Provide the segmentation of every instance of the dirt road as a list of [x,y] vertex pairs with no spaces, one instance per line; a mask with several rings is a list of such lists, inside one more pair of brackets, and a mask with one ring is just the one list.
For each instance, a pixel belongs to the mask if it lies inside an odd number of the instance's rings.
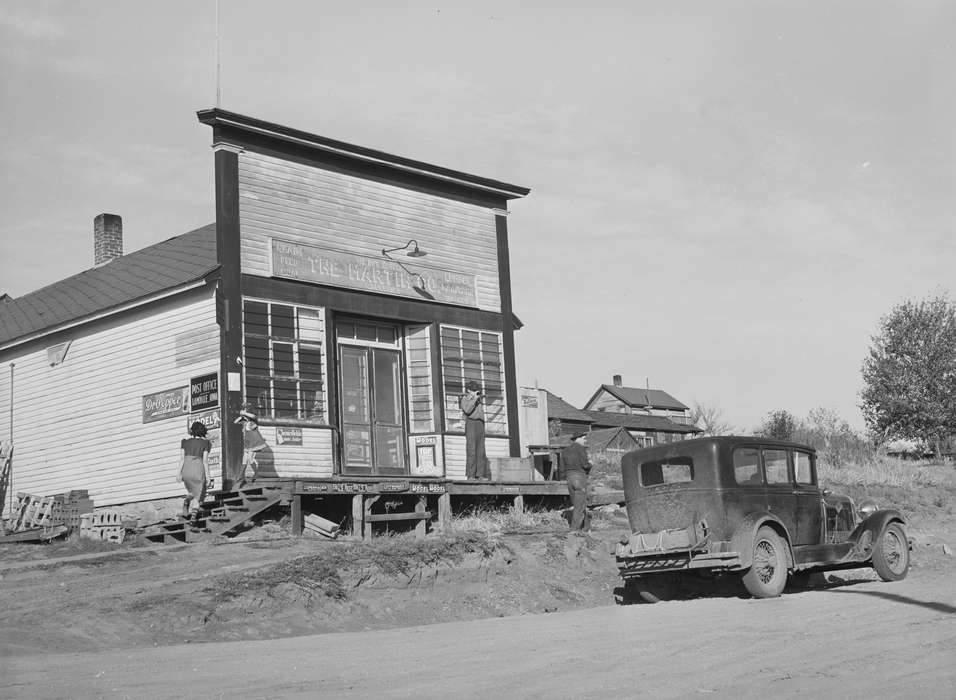
[[777,599],[704,598],[653,605],[616,606],[367,632],[330,634],[257,641],[180,645],[107,652],[9,656],[2,664],[0,695],[5,698],[129,697],[134,698],[227,698],[320,697],[351,698],[510,697],[533,698],[643,697],[654,698],[723,697],[800,697],[837,693],[840,698],[956,698],[956,590],[949,570],[926,570],[896,584],[867,581],[785,595]]

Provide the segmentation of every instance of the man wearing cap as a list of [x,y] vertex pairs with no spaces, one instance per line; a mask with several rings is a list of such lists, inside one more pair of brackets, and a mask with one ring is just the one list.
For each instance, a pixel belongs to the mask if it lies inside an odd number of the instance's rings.
[[472,480],[481,479],[490,479],[490,471],[485,450],[485,416],[482,400],[481,386],[476,380],[469,380],[465,385],[465,392],[458,398],[465,425],[466,451],[466,479]]
[[592,467],[585,447],[587,434],[582,433],[571,436],[569,445],[561,450],[560,459],[561,477],[566,481],[573,508],[570,526],[571,532],[582,532],[588,529],[587,502],[587,476]]
[[266,448],[267,444],[258,429],[258,423],[257,416],[249,411],[241,410],[235,422],[243,424],[243,444],[244,450],[242,471],[239,477],[237,487],[245,485],[245,477],[247,468],[251,466],[253,471],[251,481],[255,481],[258,471],[258,465],[256,459],[256,453]]

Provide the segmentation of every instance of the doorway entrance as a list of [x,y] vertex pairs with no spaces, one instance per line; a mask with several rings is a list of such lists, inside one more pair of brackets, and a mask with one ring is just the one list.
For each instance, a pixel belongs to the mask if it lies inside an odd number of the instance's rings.
[[336,322],[340,386],[340,412],[342,423],[342,470],[345,475],[398,476],[409,474],[406,448],[407,438],[404,426],[402,364],[398,327],[357,320],[345,320]]

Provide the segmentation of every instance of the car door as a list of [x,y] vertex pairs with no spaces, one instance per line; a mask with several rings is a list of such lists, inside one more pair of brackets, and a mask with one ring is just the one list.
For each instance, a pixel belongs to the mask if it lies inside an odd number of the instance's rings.
[[798,529],[797,507],[792,480],[790,474],[790,451],[784,448],[772,447],[762,447],[761,452],[761,458],[766,484],[767,510],[777,517],[787,529],[791,543],[795,543]]
[[823,528],[823,515],[824,509],[822,495],[817,482],[814,456],[809,452],[801,450],[794,450],[792,455],[793,459],[794,483],[794,496],[796,512],[797,527],[794,544],[801,545],[823,544],[824,535]]

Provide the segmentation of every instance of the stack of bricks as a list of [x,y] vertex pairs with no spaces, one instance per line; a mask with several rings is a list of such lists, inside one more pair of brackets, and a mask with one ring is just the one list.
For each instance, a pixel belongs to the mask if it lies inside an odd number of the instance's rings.
[[90,513],[82,515],[79,531],[80,536],[117,543],[122,543],[125,536],[125,529],[118,513],[112,512],[101,512],[99,513]]
[[93,500],[89,498],[88,491],[84,490],[71,490],[71,491],[55,496],[60,512],[62,519],[62,523],[66,525],[72,530],[78,530],[81,526],[81,520],[82,516],[93,512],[94,507]]

